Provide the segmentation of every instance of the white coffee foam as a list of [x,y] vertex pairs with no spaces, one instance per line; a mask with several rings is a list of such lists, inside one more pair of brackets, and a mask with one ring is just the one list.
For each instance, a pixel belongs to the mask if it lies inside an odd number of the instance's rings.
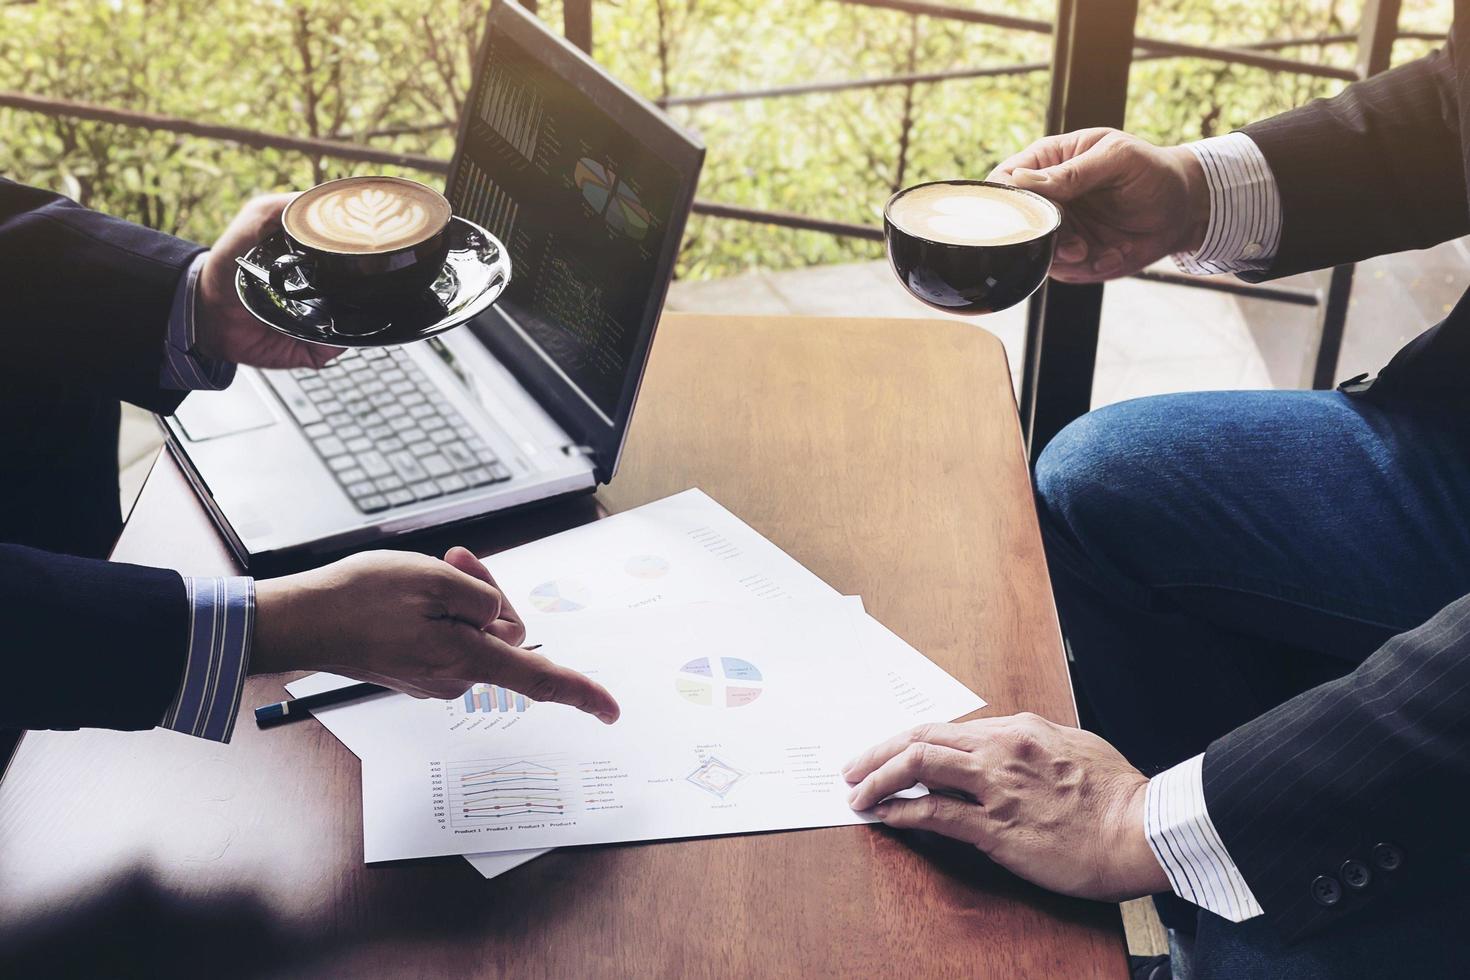
[[304,200],[291,216],[292,233],[310,245],[336,251],[365,252],[405,247],[427,238],[443,223],[442,208],[429,208],[425,193],[403,184],[356,182],[327,189]]
[[909,233],[931,240],[962,245],[998,245],[1025,241],[1044,235],[1055,224],[1055,214],[1044,205],[1020,193],[972,184],[937,184],[910,191],[896,200],[890,210],[891,219]]

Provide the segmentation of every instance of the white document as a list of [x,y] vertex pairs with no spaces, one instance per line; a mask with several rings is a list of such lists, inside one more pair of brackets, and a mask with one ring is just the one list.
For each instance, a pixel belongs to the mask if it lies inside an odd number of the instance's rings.
[[[708,600],[815,600],[837,596],[829,586],[700,491],[693,490],[485,559],[499,583],[528,623],[530,642],[548,642],[552,633],[575,638],[578,622],[591,627],[599,611]],[[321,722],[363,760],[402,755],[405,746],[454,746],[493,733],[512,733],[530,717],[573,711],[556,705],[530,705],[492,686],[479,686],[466,702],[417,701],[402,695],[386,695],[314,712]],[[893,714],[883,723],[874,717],[863,744],[922,721],[949,719],[981,707],[981,701],[855,606],[849,613],[858,636],[849,666],[868,661],[868,679],[888,685],[884,700]],[[709,699],[751,696],[713,664],[709,678],[697,673],[682,678],[689,696],[699,698],[701,682],[709,680]],[[546,851],[542,849],[465,855],[482,874],[491,878]],[[349,679],[319,673],[287,686],[298,697],[352,683]],[[624,703],[625,722],[633,705]],[[844,822],[856,822],[843,810]]]
[[529,625],[531,642],[540,642],[533,624],[591,611],[642,607],[657,603],[819,598],[837,596],[838,592],[700,490],[692,489],[483,559],[505,595]]
[[725,834],[867,822],[849,809],[840,766],[868,745],[919,722],[949,720],[984,706],[982,700],[863,613],[855,599],[739,604],[700,603],[571,617],[538,625],[535,635],[547,656],[599,680],[618,698],[624,714],[614,727],[562,705],[525,703],[499,688],[479,686],[454,702],[420,701],[396,695],[356,705],[353,727],[368,723],[394,734],[362,755],[365,857],[369,862],[436,855],[515,851],[556,846]]
[[[488,557],[486,561],[501,588],[529,626],[531,642],[536,642],[536,622],[562,620],[567,614],[600,609],[637,607],[662,602],[833,597],[835,590],[698,489],[691,489],[629,511]],[[313,712],[353,752],[363,759],[382,741],[394,742],[394,733],[377,722],[375,711],[358,715],[356,703]],[[491,878],[545,851],[532,851],[517,859],[507,854],[466,857],[482,874]],[[356,682],[328,674],[318,674],[286,685],[292,696],[300,697]]]

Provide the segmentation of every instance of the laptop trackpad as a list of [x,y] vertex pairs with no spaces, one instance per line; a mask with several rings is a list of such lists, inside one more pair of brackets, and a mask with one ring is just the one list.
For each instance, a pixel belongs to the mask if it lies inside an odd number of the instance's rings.
[[272,425],[277,421],[273,412],[248,378],[238,378],[234,384],[222,391],[196,391],[186,397],[174,415],[189,441],[200,442]]

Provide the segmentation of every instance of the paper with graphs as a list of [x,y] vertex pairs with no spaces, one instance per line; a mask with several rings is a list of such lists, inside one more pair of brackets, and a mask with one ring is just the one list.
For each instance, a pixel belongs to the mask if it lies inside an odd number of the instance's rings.
[[[535,703],[492,684],[477,685],[455,702],[424,701],[393,694],[317,711],[317,717],[363,760],[367,860],[463,853],[486,877],[501,873],[556,845],[862,822],[848,810],[837,766],[866,745],[917,722],[950,720],[985,703],[862,611],[861,600],[840,598],[829,586],[698,490],[691,491],[488,558],[486,562],[546,656],[600,679],[620,700],[624,717],[612,728],[565,706]],[[320,673],[287,686],[296,697],[350,682]]]
[[364,853],[367,861],[863,823],[847,806],[840,765],[871,744],[917,722],[949,720],[982,706],[979,698],[867,617],[854,599],[732,604],[681,604],[634,612],[608,612],[537,627],[545,654],[600,681],[619,699],[624,715],[613,727],[563,705],[530,703],[518,711],[514,695],[495,688],[472,690],[461,701],[445,703],[385,698],[380,709],[397,738],[363,757]]

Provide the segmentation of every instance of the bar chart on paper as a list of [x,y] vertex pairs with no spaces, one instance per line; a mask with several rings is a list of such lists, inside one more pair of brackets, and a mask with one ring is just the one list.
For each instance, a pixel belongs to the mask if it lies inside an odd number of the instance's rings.
[[458,698],[442,702],[449,731],[461,734],[507,729],[521,722],[533,713],[535,702],[515,691],[494,684],[476,683]]
[[525,696],[496,685],[477,683],[464,693],[462,700],[463,711],[468,714],[481,713],[522,713],[526,711],[529,703]]

